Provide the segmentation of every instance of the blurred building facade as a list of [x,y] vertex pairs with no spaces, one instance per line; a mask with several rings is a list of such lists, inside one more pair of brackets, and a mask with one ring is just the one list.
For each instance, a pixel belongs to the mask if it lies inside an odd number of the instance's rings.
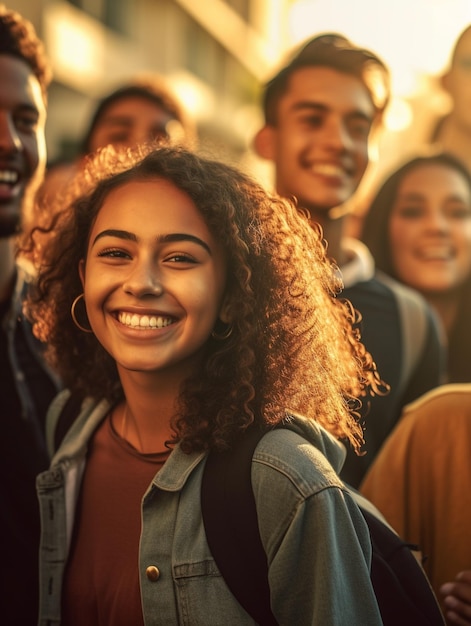
[[250,140],[260,124],[260,85],[286,46],[280,27],[285,21],[290,0],[152,0],[13,0],[6,5],[16,10],[32,21],[43,41],[53,66],[54,80],[50,90],[47,135],[49,161],[57,161],[72,154],[86,127],[97,100],[139,72],[156,72],[166,77],[197,123],[202,148],[225,160],[237,162],[247,150]]

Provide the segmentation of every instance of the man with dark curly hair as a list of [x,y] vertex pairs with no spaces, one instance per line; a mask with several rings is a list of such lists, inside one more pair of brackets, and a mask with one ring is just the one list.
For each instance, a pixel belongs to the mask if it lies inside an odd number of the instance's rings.
[[35,491],[35,476],[48,465],[44,431],[45,412],[58,387],[56,379],[42,361],[40,345],[34,337],[29,323],[22,314],[22,301],[30,278],[26,268],[16,261],[17,237],[23,222],[29,216],[35,192],[43,177],[46,157],[44,129],[46,117],[47,89],[51,76],[42,46],[31,24],[19,14],[0,4],[0,320],[0,363],[2,391],[0,454],[0,472],[3,477],[0,490],[0,587],[2,623],[23,626],[36,623],[38,586],[37,561],[39,534],[39,512]]

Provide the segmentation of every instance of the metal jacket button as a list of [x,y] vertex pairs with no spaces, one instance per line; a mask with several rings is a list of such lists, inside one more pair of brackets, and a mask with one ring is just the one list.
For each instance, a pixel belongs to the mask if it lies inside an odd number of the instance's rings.
[[146,570],[146,575],[149,581],[153,582],[157,581],[160,577],[160,573],[159,569],[155,566],[151,565],[153,566],[148,566]]

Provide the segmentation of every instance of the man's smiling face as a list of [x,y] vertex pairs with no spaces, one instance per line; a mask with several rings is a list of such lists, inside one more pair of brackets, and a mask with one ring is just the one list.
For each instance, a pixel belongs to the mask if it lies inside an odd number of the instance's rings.
[[327,211],[347,201],[356,189],[368,165],[368,139],[375,113],[373,104],[366,88],[358,78],[327,67],[315,66],[296,69],[289,79],[286,91],[279,101],[275,126],[266,126],[264,130],[268,135],[270,157],[275,163],[277,192],[286,197],[296,197],[299,205],[313,213]]
[[0,237],[10,237],[16,232],[20,223],[25,192],[41,181],[46,163],[45,130],[46,110],[39,82],[28,65],[24,61],[8,54],[0,54]]

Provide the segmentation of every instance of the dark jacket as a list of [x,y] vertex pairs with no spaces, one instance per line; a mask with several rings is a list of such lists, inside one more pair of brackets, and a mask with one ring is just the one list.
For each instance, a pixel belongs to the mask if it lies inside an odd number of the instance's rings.
[[[35,489],[36,475],[48,467],[49,459],[45,442],[45,414],[50,403],[61,387],[58,378],[43,360],[43,346],[33,335],[31,325],[22,312],[22,305],[31,278],[22,268],[18,267],[15,289],[9,303],[4,303],[0,338],[1,382],[2,404],[0,408],[1,435],[0,440],[0,473],[2,480],[0,491],[0,599],[2,622],[11,626],[27,626],[36,624],[38,586],[39,509]],[[26,580],[28,588],[28,598],[25,602],[24,587],[20,582]]]

